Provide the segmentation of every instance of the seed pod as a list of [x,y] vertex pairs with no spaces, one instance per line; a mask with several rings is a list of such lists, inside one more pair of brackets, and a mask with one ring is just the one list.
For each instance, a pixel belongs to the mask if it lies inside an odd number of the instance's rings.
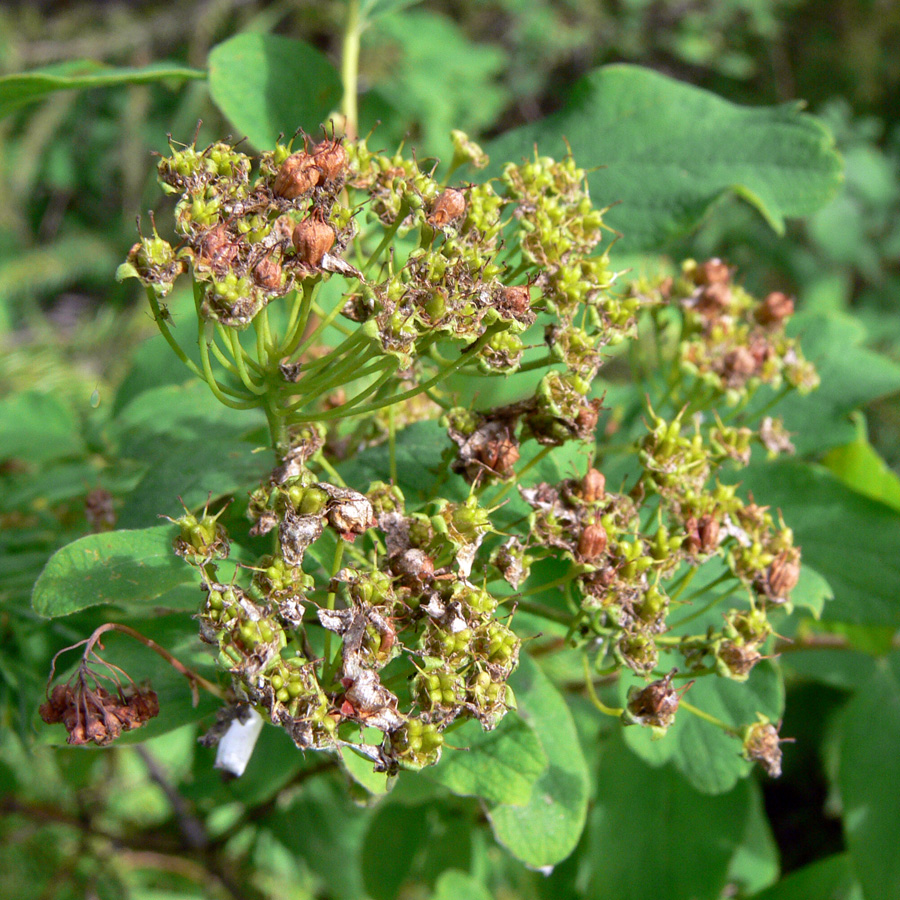
[[257,263],[253,270],[253,279],[256,284],[271,291],[279,291],[283,285],[283,274],[281,265],[278,261],[270,257],[265,257]]
[[720,524],[716,518],[710,514],[706,514],[700,518],[697,527],[697,532],[699,539],[699,550],[704,553],[712,553],[718,548],[719,540]]
[[731,271],[728,265],[720,259],[714,258],[703,263],[695,269],[694,278],[695,282],[700,285],[726,284],[730,279],[731,275]]
[[799,557],[799,551],[795,548],[780,552],[767,569],[766,580],[769,595],[774,600],[783,602],[787,600],[791,591],[798,583],[800,574]]
[[396,556],[391,558],[390,562],[391,570],[406,585],[412,587],[420,586],[431,579],[434,574],[434,562],[423,550],[411,548]]
[[586,562],[593,562],[600,558],[606,548],[607,542],[607,533],[603,526],[597,522],[592,522],[585,527],[579,538],[577,550],[580,557]]
[[792,298],[781,292],[771,292],[763,301],[761,305],[755,312],[755,318],[762,326],[776,326],[794,313],[794,302]]
[[467,204],[463,192],[452,188],[446,188],[435,202],[428,220],[429,224],[437,228],[442,228],[450,222],[460,217],[465,213]]
[[327,252],[331,249],[335,241],[335,231],[325,220],[321,210],[315,210],[308,218],[297,224],[293,231],[292,240],[299,260],[309,266],[318,266]]
[[318,170],[317,184],[319,185],[339,179],[345,171],[348,161],[348,155],[341,138],[336,140],[325,140],[314,149],[313,161]]
[[197,262],[220,271],[227,269],[237,257],[239,252],[239,247],[237,243],[231,241],[224,223],[207,231],[199,241]]
[[581,487],[582,493],[582,499],[587,503],[593,503],[604,498],[605,494],[605,476],[595,468],[590,468],[582,481]]
[[502,307],[516,317],[524,315],[529,312],[531,307],[530,288],[528,285],[516,285],[514,286],[504,286],[501,291],[501,303]]
[[763,717],[759,721],[747,727],[744,732],[743,741],[743,756],[749,761],[758,761],[766,773],[771,777],[776,778],[781,775],[782,755],[780,744],[784,739],[780,739],[777,727]]
[[306,194],[319,183],[321,173],[318,165],[312,156],[304,151],[299,151],[286,158],[277,175],[272,189],[276,195],[289,200],[293,200]]
[[674,670],[664,678],[653,682],[642,689],[633,687],[629,689],[627,707],[629,723],[633,721],[638,724],[661,729],[666,729],[672,724],[680,702],[680,696],[672,686]]

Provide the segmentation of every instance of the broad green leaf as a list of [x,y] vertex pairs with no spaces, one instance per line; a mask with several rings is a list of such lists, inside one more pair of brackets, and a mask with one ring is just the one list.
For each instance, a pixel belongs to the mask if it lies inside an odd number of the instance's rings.
[[68,62],[38,70],[0,77],[0,117],[5,116],[17,109],[40,100],[54,91],[153,83],[166,80],[184,81],[206,78],[205,72],[192,68],[165,63],[153,63],[140,68],[111,67],[90,60]]
[[890,468],[863,434],[854,441],[832,449],[822,460],[823,465],[850,487],[857,492],[886,504],[900,511],[900,479]]
[[215,401],[204,384],[194,381],[184,385],[170,385],[143,392],[127,405],[116,421],[114,432],[120,443],[120,456],[138,461],[145,466],[146,473],[127,499],[119,515],[119,524],[126,527],[141,526],[161,514],[176,516],[181,512],[180,499],[189,508],[201,507],[209,496],[216,497],[246,488],[263,478],[274,459],[268,454],[251,452],[257,448],[242,437],[262,420],[262,414],[256,411],[238,414]]
[[728,795],[710,796],[697,792],[671,767],[651,768],[630,753],[618,739],[611,740],[600,757],[601,772],[596,803],[590,817],[588,849],[582,861],[588,885],[584,895],[596,900],[663,897],[667,900],[716,900],[725,886],[730,861],[744,836],[751,807],[749,784],[739,783]]
[[300,126],[313,135],[336,109],[341,99],[340,75],[326,57],[307,44],[280,36],[248,32],[233,37],[213,48],[209,55],[209,85],[212,98],[238,131],[260,150],[272,148],[279,134],[291,136]]
[[796,606],[801,606],[810,610],[815,618],[819,619],[827,601],[833,599],[834,593],[826,579],[808,564],[803,564],[801,569],[799,582],[791,592],[791,602]]
[[777,881],[779,874],[779,851],[766,816],[761,788],[755,780],[746,781],[749,792],[749,808],[744,833],[729,864],[727,879],[729,883],[738,883],[744,895],[757,891]]
[[35,584],[31,602],[36,613],[46,618],[64,616],[95,605],[112,604],[146,612],[159,608],[191,611],[197,606],[199,581],[193,569],[173,553],[172,542],[178,530],[172,524],[139,530],[123,530],[86,536],[64,547],[52,556]]
[[844,808],[843,823],[854,871],[867,900],[898,900],[900,896],[900,857],[897,840],[900,829],[900,711],[900,652],[893,652],[879,661],[878,670],[870,682],[860,688],[846,709],[840,752],[839,784]]
[[492,895],[485,886],[471,875],[460,871],[451,869],[443,872],[437,880],[431,900],[492,900]]
[[361,860],[363,842],[373,811],[357,807],[348,799],[345,787],[332,779],[314,778],[304,784],[302,792],[296,794],[292,803],[269,817],[266,823],[274,837],[295,855],[301,857],[312,872],[316,873],[327,887],[328,895],[343,900],[357,900],[368,895],[363,883]]
[[518,701],[518,714],[535,730],[550,764],[535,784],[528,803],[523,805],[498,805],[489,809],[488,814],[495,836],[511,853],[530,867],[543,869],[556,865],[575,849],[584,827],[589,789],[589,777],[573,720],[563,698],[529,655],[523,653],[519,668],[509,680]]
[[752,465],[740,473],[742,491],[752,491],[757,500],[783,512],[785,521],[794,531],[796,544],[802,548],[804,560],[826,579],[835,596],[825,607],[825,619],[832,621],[868,625],[900,626],[900,599],[896,593],[900,580],[900,514],[890,507],[856,493],[823,468],[792,461],[783,461],[764,465]]
[[72,409],[59,397],[34,391],[18,394],[0,401],[0,461],[14,459],[33,465],[42,465],[54,460],[79,453],[84,449],[78,422]]
[[813,651],[783,652],[780,661],[788,684],[793,678],[814,681],[845,691],[855,691],[872,678],[877,662],[870,653],[848,649],[833,649],[818,648]]
[[567,140],[580,167],[599,167],[589,177],[592,196],[600,205],[619,204],[608,212],[608,222],[625,235],[617,248],[630,251],[659,249],[666,241],[694,227],[718,198],[731,192],[743,198],[759,211],[777,232],[783,231],[785,218],[810,214],[825,204],[834,194],[841,178],[841,164],[827,129],[795,104],[764,108],[740,107],[692,85],[680,83],[650,70],[628,65],[609,65],[591,72],[575,87],[564,109],[538,122],[515,129],[487,145],[494,174],[502,162],[533,156],[536,143],[540,152],[560,159],[565,153]]
[[[820,387],[805,397],[793,393],[778,404],[775,413],[782,418],[800,455],[821,453],[823,449],[853,441],[857,435],[857,429],[849,414],[864,403],[900,390],[900,365],[885,357],[865,348],[862,344],[866,336],[864,327],[853,317],[835,311],[826,316],[817,314],[798,315],[791,321],[789,332],[800,339],[804,355],[815,364],[821,379]],[[761,397],[759,403],[768,403],[769,397]]]
[[761,892],[752,896],[751,900],[818,900],[862,900],[862,894],[854,878],[848,854],[837,854],[817,861],[791,873],[776,884]]
[[[719,794],[732,789],[737,781],[750,771],[753,765],[742,758],[740,741],[682,707],[677,714],[674,723],[662,738],[654,741],[650,730],[637,726],[629,726],[623,731],[626,745],[647,763],[656,766],[671,761],[696,789],[704,793]],[[755,667],[747,682],[741,683],[712,675],[699,678],[684,698],[691,705],[719,719],[733,729],[756,722],[758,712],[775,721],[781,718],[784,705],[784,687],[780,674],[771,663],[763,662]],[[644,682],[630,675],[621,678],[620,699],[624,706],[628,686],[633,683],[643,687]]]
[[364,844],[361,860],[366,895],[378,900],[394,900],[399,896],[401,887],[408,877],[415,857],[428,839],[427,806],[405,806],[397,804],[385,804],[380,807],[370,822]]
[[535,783],[547,768],[548,759],[534,730],[522,719],[510,712],[494,731],[485,733],[478,723],[473,722],[454,732],[451,743],[458,748],[445,751],[439,764],[423,773],[457,795],[479,797],[490,803],[500,804],[523,805],[529,801]]

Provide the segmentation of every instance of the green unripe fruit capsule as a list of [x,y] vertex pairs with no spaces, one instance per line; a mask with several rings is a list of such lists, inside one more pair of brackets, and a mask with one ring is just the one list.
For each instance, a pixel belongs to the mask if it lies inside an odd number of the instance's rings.
[[329,499],[327,493],[319,488],[311,487],[306,489],[301,501],[296,507],[299,513],[303,515],[319,515],[324,509]]
[[291,696],[288,690],[282,688],[276,692],[276,698],[279,702],[284,703],[289,703]]
[[284,686],[284,681],[283,677],[279,674],[274,674],[270,679],[270,683],[275,691],[280,691]]
[[303,685],[301,681],[292,681],[287,682],[286,689],[291,698],[295,698],[299,696],[303,693]]

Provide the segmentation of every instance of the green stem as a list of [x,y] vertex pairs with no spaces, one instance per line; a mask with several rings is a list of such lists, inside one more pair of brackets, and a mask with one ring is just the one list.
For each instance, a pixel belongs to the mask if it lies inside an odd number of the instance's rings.
[[599,698],[594,687],[593,680],[593,675],[587,653],[582,656],[585,675],[585,685],[590,701],[599,711],[605,715],[618,718],[624,713],[624,708],[610,707],[603,703]]
[[[368,359],[356,360],[351,358],[331,372],[327,372],[313,379],[308,383],[302,382],[304,390],[301,398],[286,409],[287,413],[295,413],[308,406],[319,397],[342,386],[350,381],[366,377],[383,368],[384,360],[378,360],[370,366],[359,369],[360,365],[367,363]],[[338,408],[343,409],[347,403]]]
[[395,412],[395,406],[391,405],[388,409],[389,443],[389,469],[391,484],[396,486],[398,482],[396,452]]
[[393,359],[378,380],[336,409],[302,415],[293,414],[290,418],[291,424],[302,424],[315,421],[328,421],[370,412],[374,409],[380,409],[394,401],[387,401],[355,409],[355,407],[369,396],[377,391],[389,380],[393,377],[397,369],[397,362]]
[[385,233],[382,239],[367,261],[363,269],[363,275],[367,276],[371,267],[381,254],[391,243],[397,231],[409,212],[411,207],[404,199],[401,203],[395,220]]
[[737,731],[720,719],[705,712],[682,698],[680,701],[680,707],[690,712],[694,715],[720,728],[727,734],[731,736],[737,736]]
[[154,319],[163,337],[184,365],[194,374],[198,377],[205,380],[204,374],[185,353],[175,340],[162,314],[154,289],[148,286],[146,290]]
[[303,280],[300,305],[296,319],[292,310],[292,321],[285,336],[284,344],[279,348],[279,357],[292,356],[296,351],[297,347],[303,339],[308,323],[311,307],[315,296],[321,283],[319,279],[313,280]]
[[238,333],[232,329],[229,336],[231,345],[231,350],[238,372],[239,377],[243,385],[252,393],[259,396],[266,394],[268,390],[267,385],[257,385],[252,379],[245,365],[244,352],[240,343],[240,339]]
[[[322,683],[327,685],[330,681],[332,676],[331,670],[331,631],[326,628],[324,639]],[[335,578],[340,569],[343,556],[344,542],[342,538],[338,537],[331,572],[331,581]],[[336,592],[329,590],[326,600],[326,609],[334,610]]]
[[358,103],[357,99],[361,25],[359,13],[359,0],[349,0],[342,52],[342,78],[343,92],[342,109],[345,118],[344,131],[349,139],[354,140],[358,137]]
[[[202,376],[217,399],[225,406],[235,409],[249,409],[256,408],[261,405],[258,398],[248,396],[221,386],[216,380],[212,371],[209,355],[209,345],[206,339],[204,321],[200,318],[199,323],[198,345],[200,352],[203,371]],[[247,397],[247,399],[232,399],[224,395],[225,389],[239,397]]]

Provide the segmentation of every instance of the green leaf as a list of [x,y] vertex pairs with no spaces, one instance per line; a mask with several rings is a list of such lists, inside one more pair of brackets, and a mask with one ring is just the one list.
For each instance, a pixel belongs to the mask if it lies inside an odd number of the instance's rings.
[[374,772],[372,760],[364,757],[346,747],[339,749],[342,766],[353,781],[360,785],[372,795],[383,795],[390,791],[392,783],[387,774],[383,772]]
[[523,653],[519,668],[509,680],[517,698],[519,715],[532,727],[543,745],[549,764],[534,786],[528,803],[521,805],[500,804],[489,809],[488,815],[496,838],[516,857],[532,868],[552,867],[567,857],[577,844],[585,824],[589,786],[587,766],[581,750],[574,722],[563,698],[529,655]]
[[39,615],[48,618],[63,616],[96,605],[113,604],[147,612],[157,609],[193,610],[197,605],[199,580],[193,569],[173,554],[172,541],[178,530],[172,524],[140,530],[123,530],[86,536],[64,547],[52,556],[33,587],[32,606]]
[[397,804],[386,804],[379,808],[370,823],[363,848],[361,863],[367,895],[377,900],[394,900],[399,896],[401,887],[408,877],[415,858],[427,836],[426,814],[427,806],[408,807]]
[[900,753],[900,652],[893,652],[879,661],[878,670],[870,682],[859,690],[849,704],[844,717],[838,782],[844,807],[843,823],[854,871],[867,900],[898,900],[900,896],[900,855],[897,851],[897,837],[900,832]]
[[658,73],[630,65],[610,65],[589,73],[574,89],[564,109],[540,121],[513,130],[487,145],[493,161],[492,175],[504,161],[533,156],[535,142],[541,152],[558,158],[565,154],[564,139],[571,146],[576,162],[584,168],[600,167],[589,176],[592,196],[601,204],[619,204],[608,212],[608,223],[625,235],[616,250],[632,251],[659,249],[665,242],[695,226],[718,198],[729,193],[737,194],[757,209],[777,232],[782,233],[785,218],[813,213],[833,196],[841,179],[841,164],[827,129],[815,119],[800,112],[796,104],[764,108],[740,107],[696,87],[680,83]]
[[[753,765],[742,758],[740,742],[715,725],[704,720],[682,707],[664,737],[653,741],[651,730],[637,726],[629,726],[623,731],[626,745],[646,762],[655,766],[671,761],[696,790],[710,794],[719,794],[729,790],[750,771]],[[741,683],[711,675],[699,679],[684,698],[693,706],[721,720],[734,729],[755,722],[759,712],[775,721],[781,717],[784,706],[784,686],[780,674],[771,663],[763,662],[755,667],[747,682]],[[624,706],[629,684],[643,686],[644,682],[628,674],[620,680],[620,699]]]
[[170,385],[143,392],[124,408],[115,425],[115,435],[120,442],[120,456],[142,462],[147,472],[129,496],[119,514],[119,524],[126,527],[139,526],[163,513],[177,516],[180,511],[179,497],[189,509],[201,506],[210,496],[217,497],[245,488],[262,478],[271,462],[269,455],[252,453],[255,446],[242,439],[246,432],[264,420],[258,411],[241,415],[220,405],[209,393],[205,384],[194,381],[184,385]]
[[437,881],[431,900],[492,900],[492,895],[485,886],[471,875],[460,871],[451,869],[443,872]]
[[209,54],[209,84],[212,98],[238,131],[258,149],[272,148],[279,134],[292,135],[300,126],[314,134],[337,108],[341,97],[341,83],[339,74],[326,57],[305,43],[278,36],[258,33],[243,33],[215,46]]
[[153,63],[140,68],[120,67],[110,67],[92,60],[77,60],[63,63],[37,70],[0,77],[0,117],[6,116],[17,109],[41,100],[54,91],[153,83],[165,80],[189,80],[206,78],[206,73],[201,70],[165,63]]
[[729,864],[727,879],[729,883],[740,884],[742,896],[760,890],[778,880],[779,872],[779,850],[766,817],[762,793],[757,781],[747,780],[750,799],[745,831]]
[[859,493],[888,505],[900,512],[900,478],[890,468],[864,435],[860,435],[855,441],[832,449],[822,460],[823,465],[850,487]]
[[[775,413],[783,419],[799,454],[820,454],[823,449],[853,441],[857,435],[857,429],[850,417],[850,413],[864,403],[900,390],[900,365],[862,346],[867,333],[859,321],[850,316],[834,311],[825,316],[816,314],[798,315],[791,322],[788,332],[800,338],[804,355],[815,364],[821,379],[820,387],[807,396],[792,394],[779,403]],[[760,404],[768,402],[768,397],[760,398]]]
[[900,515],[896,510],[856,493],[823,468],[791,460],[762,465],[752,465],[741,472],[742,491],[752,491],[757,500],[782,511],[786,522],[794,531],[796,544],[802,547],[804,565],[808,563],[826,579],[835,597],[826,605],[824,615],[827,620],[865,625],[900,626],[900,604],[896,588],[900,580]]
[[529,801],[534,785],[547,768],[548,759],[535,732],[525,721],[511,713],[491,732],[484,732],[477,722],[468,723],[458,731],[453,732],[452,744],[459,749],[445,751],[440,764],[422,773],[458,795],[479,797],[494,804],[523,805]]
[[804,563],[801,568],[799,581],[791,593],[791,600],[794,605],[808,608],[816,619],[820,618],[826,602],[834,598],[834,593],[826,579],[811,566]]
[[80,453],[83,449],[83,442],[79,430],[79,425],[73,411],[63,400],[56,396],[37,392],[25,392],[0,401],[0,460],[17,459],[35,465],[42,465],[54,460]]
[[328,895],[343,900],[357,900],[368,895],[363,883],[361,863],[362,846],[368,824],[372,817],[372,811],[359,808],[349,800],[344,786],[326,778],[315,778],[309,780],[291,804],[268,818],[268,824],[274,837],[295,855],[303,859],[311,871],[320,876],[327,889]]
[[744,836],[751,807],[749,785],[742,782],[727,795],[713,796],[698,793],[670,767],[652,769],[628,752],[617,738],[612,740],[602,753],[598,795],[590,818],[588,846],[582,863],[588,880],[585,895],[595,900],[663,897],[667,900],[716,900],[725,886],[730,861]]
[[863,900],[858,886],[854,880],[848,854],[837,854],[817,861],[791,873],[781,881],[758,894],[753,895],[752,900],[812,900],[812,898],[827,898],[827,900]]

